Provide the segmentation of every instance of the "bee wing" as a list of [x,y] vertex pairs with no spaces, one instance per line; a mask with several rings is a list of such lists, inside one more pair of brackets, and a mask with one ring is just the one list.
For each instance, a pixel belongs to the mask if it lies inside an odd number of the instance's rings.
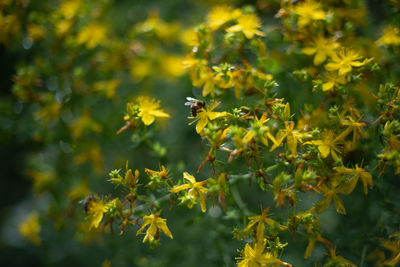
[[191,97],[187,97],[185,98],[189,101],[184,104],[187,106],[189,106],[195,103],[196,101],[196,99]]

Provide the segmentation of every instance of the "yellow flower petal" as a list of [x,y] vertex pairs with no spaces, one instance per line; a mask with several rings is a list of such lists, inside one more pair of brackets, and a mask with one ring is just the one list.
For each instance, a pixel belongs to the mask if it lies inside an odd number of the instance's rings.
[[320,151],[323,158],[325,158],[329,155],[330,151],[330,147],[327,145],[322,145],[318,146],[319,151]]
[[325,83],[324,83],[322,87],[323,91],[328,91],[332,89],[333,89],[334,85],[334,82],[327,82]]
[[315,65],[319,65],[325,61],[326,59],[326,54],[324,53],[319,52],[315,55],[314,59],[314,63]]
[[207,125],[208,121],[207,117],[204,117],[200,119],[196,125],[196,131],[197,133],[201,133],[205,126]]
[[144,113],[146,114],[143,114],[142,119],[143,123],[148,126],[149,125],[153,123],[155,119],[156,118],[152,115],[148,113]]

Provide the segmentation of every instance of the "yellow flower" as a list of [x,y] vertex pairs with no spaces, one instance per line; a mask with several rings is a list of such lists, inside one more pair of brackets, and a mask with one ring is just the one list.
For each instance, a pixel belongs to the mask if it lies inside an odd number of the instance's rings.
[[203,186],[207,184],[207,180],[206,180],[199,182],[196,181],[195,177],[186,172],[183,173],[184,178],[189,182],[186,184],[176,186],[169,191],[172,193],[176,193],[185,190],[189,190],[189,196],[193,197],[194,198],[198,197],[199,198],[202,212],[205,212],[206,210],[205,196],[204,196],[208,191],[209,190]]
[[79,31],[77,38],[77,43],[80,44],[85,44],[87,48],[91,49],[95,47],[100,44],[105,43],[107,40],[107,30],[106,26],[100,24],[95,22],[92,22]]
[[62,36],[66,34],[72,26],[73,22],[74,21],[70,20],[62,19],[64,20],[60,20],[55,26],[55,32],[58,34],[56,35]]
[[150,178],[154,176],[157,176],[163,179],[166,179],[168,176],[168,171],[165,167],[165,166],[162,165],[160,168],[160,171],[157,171],[151,170],[147,168],[145,168],[145,171],[146,173]]
[[42,26],[31,23],[29,23],[28,25],[27,23],[27,28],[29,37],[34,41],[40,40],[46,37],[46,28],[45,28]]
[[166,54],[161,56],[162,60],[161,61],[161,70],[164,75],[168,78],[178,77],[182,75],[185,71],[183,67],[182,62],[183,58],[179,56],[175,55]]
[[302,48],[302,52],[307,55],[311,55],[315,54],[314,59],[314,63],[315,65],[319,65],[324,62],[327,58],[328,57],[334,54],[339,45],[338,43],[331,39],[328,39],[321,36],[318,37],[318,38],[314,40],[312,45],[308,47]]
[[334,134],[333,132],[328,130],[329,131],[325,131],[322,135],[322,139],[320,140],[316,140],[306,143],[310,143],[318,146],[318,150],[320,151],[323,158],[325,158],[329,156],[329,154],[331,154],[333,159],[339,158],[338,157],[337,153],[339,153],[339,150],[337,146],[338,142],[337,138],[334,138]]
[[264,253],[265,247],[265,242],[256,242],[253,247],[247,242],[245,246],[244,252],[241,253],[241,257],[237,257],[236,260],[240,260],[238,263],[238,267],[251,267],[266,266],[270,266],[274,264],[286,266],[291,267],[292,265],[282,261],[278,259],[269,252]]
[[229,88],[233,86],[233,67],[228,67],[227,69],[223,69],[226,67],[222,67],[214,66],[212,68],[215,72],[216,73],[215,78],[215,83],[221,88]]
[[67,19],[70,19],[75,16],[78,10],[81,5],[82,0],[66,0],[68,1],[63,1],[62,5],[60,7],[57,12]]
[[268,138],[274,142],[275,145],[276,141],[274,137],[270,134],[268,126],[264,126],[265,123],[269,121],[269,119],[267,119],[267,113],[264,113],[260,119],[256,117],[254,122],[251,125],[250,129],[243,138],[243,142],[244,144],[248,144],[253,138],[259,138],[264,145],[268,146]]
[[286,141],[290,152],[295,158],[298,157],[297,148],[297,143],[301,140],[302,134],[297,131],[294,130],[294,123],[292,122],[286,121],[285,124],[285,129],[279,130],[279,131],[276,136],[276,141],[272,147],[271,146],[270,152],[274,150],[278,147],[279,147],[285,137],[286,137]]
[[159,12],[157,11],[151,11],[147,19],[144,21],[136,25],[136,30],[139,32],[154,32],[157,36],[165,41],[170,41],[175,38],[175,36],[178,32],[180,28],[180,27],[179,23],[171,22],[173,23],[168,23],[160,19]]
[[262,243],[264,239],[265,224],[272,225],[276,223],[277,222],[269,218],[267,218],[267,213],[268,215],[269,208],[266,208],[260,216],[252,216],[247,218],[250,220],[248,224],[246,227],[243,231],[245,233],[249,233],[252,228],[257,224],[256,232],[257,236],[257,243]]
[[236,258],[236,259],[241,261],[238,262],[238,267],[245,267],[262,266],[266,266],[266,264],[270,264],[274,263],[273,257],[271,253],[268,252],[264,253],[264,245],[259,243],[255,243],[254,248],[248,243],[246,243],[244,251],[241,257]]
[[73,201],[77,201],[84,198],[90,194],[90,190],[88,187],[88,180],[84,179],[82,179],[80,183],[76,186],[70,189],[68,193],[68,197]]
[[353,138],[352,143],[355,144],[362,135],[362,131],[361,128],[366,126],[366,124],[362,122],[355,121],[351,116],[347,116],[347,119],[341,119],[340,123],[343,125],[348,126],[347,129],[342,132],[337,138],[337,140],[341,140],[345,138],[349,133],[353,132]]
[[160,230],[167,236],[173,239],[173,237],[166,224],[166,219],[159,217],[159,213],[155,213],[157,214],[153,214],[146,216],[143,217],[143,224],[141,228],[137,231],[136,235],[137,235],[141,234],[144,230],[145,227],[149,225],[149,227],[146,231],[146,234],[143,240],[143,243],[147,241],[152,242],[157,234]]
[[306,26],[312,22],[314,20],[324,20],[326,15],[326,13],[322,10],[321,9],[321,4],[312,0],[306,0],[305,2],[299,3],[295,8],[293,12],[299,16],[298,21],[298,25],[301,29],[302,28]]
[[183,67],[185,68],[189,68],[190,70],[190,77],[192,81],[193,86],[198,87],[200,87],[204,82],[203,76],[202,74],[208,71],[204,71],[205,68],[207,70],[208,67],[206,67],[207,63],[208,62],[204,59],[198,59],[190,57],[187,57],[186,59],[182,61]]
[[384,30],[383,36],[376,41],[376,44],[379,46],[390,45],[396,45],[396,46],[400,45],[400,29],[392,25],[388,25]]
[[91,116],[90,109],[86,108],[83,113],[83,115],[72,122],[70,127],[71,133],[72,136],[76,139],[80,138],[81,137],[86,133],[91,133],[89,132],[98,133],[102,131],[102,125],[94,121]]
[[102,153],[99,146],[97,144],[93,143],[89,147],[78,154],[76,155],[74,159],[77,164],[82,164],[88,162],[92,164],[98,174],[103,174],[103,158]]
[[215,102],[209,107],[203,108],[198,111],[196,117],[188,117],[191,118],[196,118],[188,125],[190,125],[197,121],[196,127],[196,131],[197,133],[201,133],[202,131],[209,122],[217,118],[223,117],[227,115],[229,113],[225,112],[215,112],[211,111],[214,110],[219,104],[219,102]]
[[35,170],[29,170],[28,172],[29,176],[33,179],[33,186],[34,188],[36,193],[40,194],[46,191],[54,182],[56,177],[54,173],[52,172],[42,172]]
[[322,86],[322,90],[324,91],[328,91],[332,90],[341,84],[342,85],[346,84],[347,81],[346,80],[345,76],[340,76],[336,71],[334,72],[329,72],[325,74],[327,75],[323,78],[324,82]]
[[140,107],[140,111],[138,115],[138,116],[142,118],[142,120],[145,125],[149,125],[153,123],[156,117],[164,118],[168,118],[171,116],[160,109],[159,110],[160,102],[145,96],[142,96],[137,98],[137,103],[138,103]]
[[381,241],[381,245],[386,249],[390,251],[391,251],[392,254],[390,258],[384,261],[384,264],[388,266],[395,266],[400,260],[400,242],[398,239],[393,241],[385,240]]
[[332,55],[332,62],[328,63],[325,67],[328,71],[334,71],[338,70],[339,75],[345,75],[351,71],[353,66],[354,67],[359,67],[363,65],[368,61],[366,60],[362,61],[364,62],[358,62],[362,58],[355,51],[348,49],[342,48],[344,49],[341,49],[336,53]]
[[347,190],[351,192],[352,192],[359,179],[361,179],[363,183],[364,191],[365,194],[368,194],[368,189],[367,185],[372,186],[373,186],[372,175],[363,169],[361,168],[356,164],[355,169],[351,169],[342,166],[333,168],[340,174],[348,175],[352,175],[353,177],[350,182],[353,185]]
[[101,221],[105,212],[107,211],[107,207],[102,200],[93,200],[88,203],[88,210],[87,212],[88,216],[87,218],[90,224],[89,229],[94,228],[98,228]]
[[59,118],[59,114],[61,109],[61,105],[60,103],[56,101],[52,101],[52,102],[47,103],[36,112],[34,114],[34,118],[38,120],[42,120],[43,127],[46,127],[50,121],[54,120],[58,120]]
[[115,96],[116,89],[121,82],[119,79],[114,79],[110,80],[100,81],[94,83],[93,86],[93,91],[100,92],[102,92],[106,97],[111,99],[112,98]]
[[39,234],[41,230],[41,227],[39,223],[39,217],[37,212],[33,210],[29,215],[19,226],[19,230],[20,234],[28,239],[36,245],[40,245],[41,241]]
[[230,6],[226,5],[220,5],[213,7],[213,8],[207,16],[206,21],[207,24],[210,28],[213,31],[217,29],[229,21],[233,19],[235,19],[241,15],[241,13],[240,9],[234,9]]
[[216,89],[215,85],[216,79],[214,79],[214,77],[213,73],[210,68],[204,68],[200,70],[200,75],[201,83],[204,83],[202,94],[204,97],[208,95],[209,93],[213,98],[215,95],[215,89]]
[[196,30],[194,28],[191,28],[181,31],[179,38],[182,43],[187,46],[193,47],[198,46],[200,41]]
[[253,38],[254,35],[265,36],[264,33],[257,29],[261,27],[261,23],[258,17],[254,14],[244,14],[237,19],[238,23],[238,24],[235,25],[230,27],[225,31],[230,32],[239,32],[239,31],[243,32],[245,36],[249,39]]

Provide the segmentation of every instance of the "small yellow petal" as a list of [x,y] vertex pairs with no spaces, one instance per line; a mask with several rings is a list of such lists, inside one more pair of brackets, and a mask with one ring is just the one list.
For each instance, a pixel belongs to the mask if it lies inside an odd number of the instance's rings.
[[330,151],[330,147],[326,145],[322,145],[318,146],[319,151],[320,151],[323,158],[325,158],[329,155]]
[[153,123],[155,119],[155,117],[154,116],[147,113],[142,116],[142,120],[145,125],[149,125]]
[[325,61],[326,59],[326,54],[324,53],[319,52],[315,55],[314,59],[314,63],[315,65],[319,65]]
[[315,54],[317,50],[315,49],[317,48],[311,47],[308,47],[304,48],[300,51],[303,51],[301,52],[307,55],[311,55]]
[[201,133],[205,126],[207,125],[208,121],[207,117],[204,117],[200,119],[196,125],[196,131],[197,133]]

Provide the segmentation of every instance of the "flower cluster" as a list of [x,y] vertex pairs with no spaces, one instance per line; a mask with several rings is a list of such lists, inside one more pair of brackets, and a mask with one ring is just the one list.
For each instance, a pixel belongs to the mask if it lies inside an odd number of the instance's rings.
[[[33,211],[19,226],[20,234],[37,245],[41,245],[41,223],[51,221],[60,229],[65,228],[66,220],[77,216],[77,236],[86,242],[100,232],[113,232],[117,226],[121,235],[132,227],[153,248],[160,245],[160,241],[177,242],[181,233],[191,229],[175,230],[173,211],[189,208],[191,213],[214,221],[218,226],[218,238],[234,237],[238,251],[231,251],[230,263],[236,262],[238,266],[292,266],[290,256],[297,241],[304,245],[304,265],[353,266],[359,255],[347,249],[356,243],[342,240],[332,232],[358,233],[365,245],[359,262],[372,264],[375,260],[393,267],[400,262],[398,224],[398,197],[392,191],[400,170],[400,73],[397,63],[400,59],[400,27],[395,18],[373,37],[364,1],[258,1],[256,7],[247,6],[239,8],[227,5],[217,5],[211,8],[201,24],[194,27],[175,21],[164,21],[157,10],[151,11],[146,19],[132,23],[122,37],[120,28],[105,21],[109,1],[92,1],[72,0],[54,6],[53,15],[42,19],[38,10],[25,17],[11,11],[16,9],[22,14],[31,12],[20,1],[0,3],[0,43],[10,46],[23,35],[23,48],[34,53],[33,62],[19,65],[13,78],[13,92],[19,103],[12,108],[27,117],[14,129],[25,129],[25,123],[34,130],[28,132],[29,138],[44,146],[45,152],[31,157],[29,174],[38,197],[45,196],[46,216]],[[109,194],[102,196],[92,192],[95,177],[104,177],[104,170],[114,164],[120,167],[127,158],[139,169],[116,169],[109,172],[109,182],[120,191],[115,198]],[[372,232],[365,236],[354,224],[338,230],[334,224],[344,218],[358,222],[361,215],[366,224],[378,218],[366,211],[367,204],[374,210],[386,210]],[[330,232],[325,226],[326,218],[334,218]],[[358,200],[362,212],[349,202]],[[394,10],[400,7],[397,1],[391,1]],[[75,208],[83,206],[83,211],[76,213]],[[189,101],[184,108],[184,95]],[[192,98],[193,91],[200,99]],[[200,143],[205,149],[197,149]]]

